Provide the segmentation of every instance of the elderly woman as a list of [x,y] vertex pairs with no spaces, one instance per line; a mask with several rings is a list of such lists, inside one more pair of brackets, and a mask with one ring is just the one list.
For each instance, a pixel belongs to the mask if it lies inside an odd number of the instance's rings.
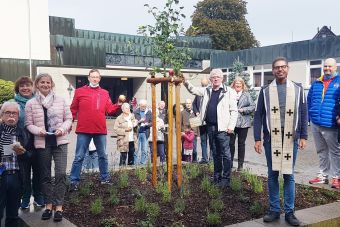
[[0,203],[0,224],[4,213],[4,209],[6,206],[6,215],[5,226],[19,226],[18,219],[18,211],[20,203],[21,185],[18,160],[25,157],[26,150],[31,150],[29,134],[25,129],[18,128],[17,124],[19,120],[20,112],[20,108],[18,104],[12,101],[13,102],[5,102],[2,106],[0,112],[1,121],[0,126]]
[[[45,202],[46,208],[42,215],[42,220],[47,220],[51,218],[53,205],[55,206],[54,221],[61,221],[63,216],[62,216],[64,196],[66,191],[66,176],[67,154],[68,135],[72,122],[72,115],[68,106],[63,98],[56,96],[53,90],[55,85],[50,74],[41,74],[37,76],[34,84],[36,89],[36,96],[27,102],[25,110],[25,124],[27,128],[34,136],[34,143],[38,157],[39,164],[41,169],[41,177],[42,189]],[[54,165],[55,179],[54,184],[52,186],[51,167],[52,157],[54,161]]]
[[121,108],[123,112],[119,115],[115,121],[114,126],[114,131],[117,135],[117,148],[120,152],[120,161],[119,165],[122,166],[122,165],[126,165],[126,160],[128,155],[128,165],[133,165],[134,163],[135,142],[137,141],[137,137],[135,132],[134,129],[137,125],[137,121],[134,116],[130,111],[130,106],[128,103],[124,103]]
[[[27,153],[26,157],[19,160],[20,171],[22,183],[22,188],[21,209],[28,209],[30,204],[30,198],[32,194],[32,190],[33,188],[34,206],[40,207],[44,205],[43,196],[42,196],[40,180],[39,174],[40,172],[38,163],[37,158],[37,153],[32,150]],[[16,80],[14,89],[16,94],[15,97],[15,101],[19,104],[20,108],[20,114],[17,128],[18,127],[21,131],[26,127],[24,126],[25,120],[25,106],[28,100],[33,99],[33,82],[30,78],[26,76],[22,76]],[[33,178],[31,179],[32,174],[31,174],[33,170]],[[33,143],[33,137],[31,141]]]
[[238,116],[236,126],[233,134],[231,135],[230,142],[231,159],[233,164],[233,160],[235,152],[235,143],[236,135],[238,138],[238,166],[237,170],[242,172],[245,154],[245,142],[247,137],[248,129],[251,125],[251,115],[255,109],[255,104],[250,94],[247,90],[247,86],[245,84],[244,80],[240,77],[236,77],[231,86],[237,93],[236,99],[237,99],[238,112]]

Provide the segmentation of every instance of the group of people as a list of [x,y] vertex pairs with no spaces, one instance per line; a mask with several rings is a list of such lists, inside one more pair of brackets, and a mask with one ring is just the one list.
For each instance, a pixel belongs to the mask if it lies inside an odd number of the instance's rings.
[[[34,206],[46,206],[41,218],[46,221],[53,216],[53,221],[61,221],[63,217],[63,203],[66,190],[66,175],[68,134],[71,130],[73,121],[77,120],[76,132],[77,138],[75,154],[69,179],[71,191],[79,189],[80,176],[85,155],[89,152],[89,145],[92,140],[97,154],[101,185],[111,184],[108,168],[108,161],[106,149],[106,115],[115,113],[121,109],[121,114],[116,118],[113,129],[117,136],[117,149],[120,153],[120,165],[144,165],[152,155],[152,144],[151,128],[156,126],[157,152],[161,162],[166,162],[166,132],[167,115],[164,101],[158,103],[156,125],[152,125],[152,113],[147,107],[147,100],[140,100],[137,108],[131,113],[131,107],[124,98],[113,104],[108,92],[99,86],[101,75],[97,69],[92,69],[88,76],[89,85],[76,89],[70,108],[64,99],[56,95],[53,89],[55,85],[50,74],[39,74],[33,82],[29,77],[20,77],[15,84],[15,98],[1,105],[0,114],[0,177],[0,216],[1,220],[6,207],[6,226],[18,226],[18,208],[29,209],[31,194],[34,198]],[[312,84],[306,100],[303,86],[288,79],[289,66],[286,57],[277,57],[272,64],[272,72],[275,79],[260,90],[256,107],[242,78],[236,77],[229,88],[223,82],[223,72],[219,69],[213,69],[208,79],[202,79],[200,87],[195,87],[184,76],[184,85],[189,92],[196,95],[194,101],[187,99],[181,114],[181,127],[184,161],[197,161],[197,136],[200,136],[202,149],[202,164],[209,161],[207,147],[208,140],[214,165],[213,183],[223,188],[229,187],[235,149],[236,136],[238,140],[238,170],[242,170],[245,156],[245,143],[253,114],[253,126],[256,152],[261,154],[263,145],[267,161],[268,171],[269,211],[263,219],[266,223],[280,219],[279,173],[283,173],[284,185],[284,208],[286,221],[295,227],[301,224],[294,214],[295,192],[294,167],[299,148],[302,151],[306,146],[308,121],[310,121],[320,164],[320,171],[315,179],[310,179],[309,184],[331,184],[331,188],[340,188],[340,137],[338,132],[340,123],[340,78],[336,71],[337,67],[335,59],[326,59],[323,68],[324,74]],[[198,118],[202,124],[197,128],[191,127],[189,118]],[[51,174],[52,159],[54,163],[54,181]],[[150,156],[147,151],[150,144]]]

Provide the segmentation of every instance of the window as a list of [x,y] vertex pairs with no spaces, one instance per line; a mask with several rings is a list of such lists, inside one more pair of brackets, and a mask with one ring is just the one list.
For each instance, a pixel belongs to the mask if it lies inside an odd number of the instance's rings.
[[270,84],[274,79],[274,77],[272,73],[272,71],[268,71],[264,72],[264,83],[262,84],[266,85]]
[[310,71],[310,84],[312,84],[315,80],[321,76],[321,68],[311,68]]
[[310,60],[310,65],[321,65],[322,61],[320,60],[312,60],[311,62]]
[[262,83],[261,78],[261,72],[257,72],[253,73],[253,87],[261,87],[261,81]]

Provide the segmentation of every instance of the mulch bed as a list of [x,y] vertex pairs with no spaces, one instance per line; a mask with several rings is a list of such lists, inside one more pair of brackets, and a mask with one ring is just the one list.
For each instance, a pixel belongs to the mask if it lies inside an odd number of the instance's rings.
[[[200,165],[200,173],[196,178],[191,177],[185,184],[191,193],[183,195],[175,184],[175,177],[170,202],[162,202],[162,194],[156,192],[151,183],[151,175],[149,169],[146,182],[141,182],[137,177],[134,170],[123,170],[128,172],[128,186],[121,189],[119,179],[122,172],[111,173],[114,185],[101,185],[99,181],[99,173],[87,174],[83,174],[81,187],[87,187],[91,189],[86,192],[82,191],[68,192],[65,197],[64,216],[73,223],[79,226],[152,226],[192,226],[208,226],[207,215],[208,209],[211,213],[211,204],[212,196],[207,192],[202,189],[201,184],[203,176],[211,176],[211,166],[205,165]],[[267,187],[267,182],[266,178],[259,177],[263,182],[263,192],[259,193],[255,193],[251,185],[241,173],[233,172],[232,177],[241,181],[242,185],[242,189],[234,192],[231,188],[221,189],[221,196],[218,198],[223,201],[224,207],[221,211],[217,212],[220,216],[220,223],[215,226],[224,226],[262,217],[268,208]],[[296,184],[296,208],[297,210],[338,201],[340,200],[340,191],[333,191]],[[137,212],[135,208],[135,200],[141,196],[145,197],[147,202],[157,203],[160,208],[159,216],[154,221],[150,221],[146,212]],[[91,213],[91,205],[97,198],[102,198],[103,210],[98,214]],[[117,190],[119,201],[117,205],[111,205],[110,200],[110,188],[114,188]],[[175,202],[183,199],[185,203],[185,211],[178,213],[175,212]],[[166,173],[164,172],[159,175],[159,180],[166,181]],[[190,177],[190,171],[185,175]]]

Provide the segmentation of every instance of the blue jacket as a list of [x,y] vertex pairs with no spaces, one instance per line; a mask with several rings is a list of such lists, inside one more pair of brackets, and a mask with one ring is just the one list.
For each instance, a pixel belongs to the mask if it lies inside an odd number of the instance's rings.
[[[270,124],[270,116],[268,113],[270,112],[268,104],[269,102],[269,86],[264,86],[261,90],[259,94],[258,100],[254,116],[254,137],[255,141],[261,141],[261,129],[263,128],[263,139],[266,143],[270,141],[270,130],[271,132]],[[296,96],[296,105],[295,109],[299,111],[294,111],[294,131],[293,133],[294,139],[307,139],[308,135],[307,130],[307,108],[303,89],[301,85],[294,82],[292,82],[295,89],[295,94],[300,94]]]
[[320,126],[331,128],[336,128],[335,120],[336,116],[335,106],[336,102],[340,97],[340,89],[338,89],[340,85],[340,77],[338,74],[329,85],[325,94],[323,92],[324,86],[322,80],[323,76],[314,81],[308,93],[307,101],[308,105],[309,119],[313,123]]

